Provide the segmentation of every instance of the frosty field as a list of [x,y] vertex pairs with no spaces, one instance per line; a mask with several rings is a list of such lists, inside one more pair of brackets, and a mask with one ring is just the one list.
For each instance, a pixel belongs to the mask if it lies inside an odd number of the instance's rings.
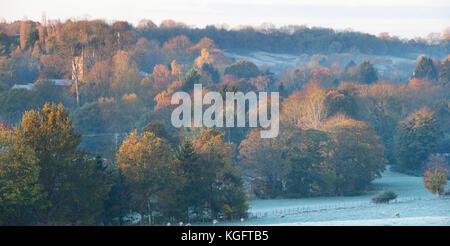
[[[223,225],[450,225],[450,199],[446,198],[438,198],[437,195],[433,195],[424,188],[420,177],[414,177],[386,170],[381,178],[373,181],[374,190],[363,196],[343,197],[327,197],[300,199],[258,200],[250,201],[250,212],[252,217],[243,222],[223,223]],[[399,196],[396,200],[388,204],[375,204],[370,202],[371,197],[384,190],[390,190],[395,192]]]

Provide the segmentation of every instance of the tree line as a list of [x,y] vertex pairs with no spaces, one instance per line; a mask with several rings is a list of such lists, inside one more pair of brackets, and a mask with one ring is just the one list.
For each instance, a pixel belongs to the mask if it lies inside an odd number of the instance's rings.
[[20,128],[2,123],[0,127],[0,192],[0,225],[102,225],[126,224],[126,218],[136,213],[140,215],[140,224],[164,224],[170,222],[209,222],[213,219],[227,220],[245,217],[248,207],[246,194],[243,189],[242,182],[231,160],[234,145],[224,143],[224,135],[216,130],[203,130],[198,138],[185,138],[179,145],[165,137],[164,128],[156,122],[139,135],[136,131],[129,134],[118,149],[114,163],[100,157],[79,149],[81,136],[76,133],[69,117],[69,112],[60,104],[45,104],[43,109],[27,111],[23,116]]
[[[125,224],[136,214],[142,224],[157,224],[234,219],[245,217],[249,198],[300,197],[361,194],[370,189],[370,182],[381,175],[387,163],[402,172],[424,176],[429,188],[439,194],[444,191],[433,180],[441,180],[448,167],[447,160],[439,155],[450,150],[449,117],[449,57],[439,60],[420,55],[414,67],[409,70],[410,78],[397,83],[386,80],[371,61],[340,62],[320,53],[321,48],[314,49],[306,64],[286,69],[278,74],[248,61],[236,61],[224,55],[222,39],[232,34],[243,37],[249,33],[259,38],[285,35],[314,37],[318,32],[327,37],[341,34],[324,30],[297,29],[293,34],[250,30],[228,31],[219,37],[212,35],[194,36],[206,29],[193,29],[168,21],[157,27],[147,20],[136,28],[125,22],[107,23],[100,21],[34,22],[24,21],[1,26],[4,33],[20,33],[18,41],[10,34],[1,34],[0,75],[0,154],[0,204],[1,224],[93,224],[98,225]],[[192,93],[193,84],[202,84],[205,91],[219,91],[224,97],[226,92],[278,91],[281,97],[280,120],[280,135],[273,139],[260,139],[259,129],[244,128],[180,129],[171,126],[171,95],[180,90]],[[65,87],[55,85],[51,79],[72,79],[73,63],[83,58],[82,73],[77,74],[78,82]],[[370,41],[397,43],[372,37],[360,40],[358,34],[353,34],[344,44],[358,43],[370,46]],[[18,81],[35,82],[32,90],[11,88]],[[245,42],[236,37],[235,47],[249,48]],[[446,52],[442,46],[421,44],[427,48]],[[289,45],[281,42],[276,47],[289,50]],[[409,45],[399,41],[404,48]],[[259,40],[255,46],[265,42]]]

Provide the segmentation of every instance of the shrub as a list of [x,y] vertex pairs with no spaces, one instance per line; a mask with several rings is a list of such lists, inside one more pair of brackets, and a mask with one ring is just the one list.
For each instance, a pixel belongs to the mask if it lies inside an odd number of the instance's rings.
[[397,194],[391,191],[386,191],[372,198],[372,202],[377,203],[390,203],[388,202],[397,198]]

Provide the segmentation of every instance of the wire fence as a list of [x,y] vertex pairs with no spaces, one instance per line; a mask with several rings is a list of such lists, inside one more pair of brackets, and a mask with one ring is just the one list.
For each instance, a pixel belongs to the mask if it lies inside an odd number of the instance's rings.
[[[270,217],[282,217],[302,214],[303,213],[317,212],[319,211],[334,210],[356,208],[361,207],[376,206],[380,206],[384,204],[378,204],[369,200],[367,201],[344,202],[338,203],[330,203],[318,205],[308,205],[296,207],[292,207],[281,209],[276,209],[268,211],[254,212],[249,212],[247,216],[251,219],[256,219]],[[404,198],[398,198],[389,202],[389,204],[405,203],[408,202],[424,200],[449,199],[444,197],[442,198],[434,198],[412,197],[408,197]]]

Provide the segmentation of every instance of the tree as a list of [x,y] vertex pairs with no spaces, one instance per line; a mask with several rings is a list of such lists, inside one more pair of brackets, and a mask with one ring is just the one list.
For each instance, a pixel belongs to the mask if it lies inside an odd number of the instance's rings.
[[220,75],[217,69],[213,67],[214,66],[208,63],[203,63],[202,67],[201,65],[201,70],[204,75],[206,75],[207,79],[213,83],[218,83],[220,79]]
[[324,101],[328,118],[339,113],[345,114],[350,117],[354,117],[357,116],[358,108],[357,103],[355,97],[349,91],[345,90],[330,89],[326,93]]
[[212,203],[212,212],[213,219],[215,214],[220,218],[228,219],[228,220],[232,219],[237,220],[235,219],[246,217],[246,213],[249,207],[247,200],[247,195],[244,189],[242,179],[235,170],[228,170],[222,174],[222,178],[217,181],[214,188],[215,188],[214,199]]
[[108,194],[108,199],[104,203],[104,207],[103,220],[106,225],[123,225],[123,217],[127,215],[131,209],[129,201],[131,200],[131,196],[129,188],[126,183],[125,177],[120,173],[117,167],[113,167],[109,172],[109,178],[111,185],[112,183],[111,189]]
[[417,90],[421,90],[425,88],[430,87],[432,85],[431,81],[430,81],[426,79],[422,79],[416,78],[415,77],[410,80],[409,79],[408,85],[409,87]]
[[286,191],[289,195],[299,197],[306,197],[314,195],[320,195],[329,194],[334,191],[335,173],[333,163],[329,162],[332,155],[332,148],[333,142],[326,132],[312,129],[302,131],[296,130],[281,141],[282,163],[284,180],[286,184]]
[[429,111],[427,108],[423,108],[410,114],[411,115],[399,124],[395,138],[395,155],[400,169],[407,170],[421,170],[424,166],[425,162],[429,156],[437,146],[439,138],[441,136],[439,124],[433,112]]
[[189,91],[193,89],[194,88],[194,84],[196,84],[200,83],[200,79],[201,77],[199,73],[198,73],[196,69],[192,68],[185,74],[185,77],[182,83],[182,90],[187,91]]
[[119,49],[125,49],[136,42],[136,33],[134,27],[129,23],[125,21],[116,21],[112,24],[111,29],[111,31],[115,34],[117,42],[117,45]]
[[321,85],[326,88],[329,88],[335,86],[333,85],[335,78],[332,72],[329,68],[325,67],[319,67],[321,68],[311,70],[309,76],[309,80],[313,80],[318,82]]
[[201,49],[201,55],[196,58],[195,60],[195,64],[197,67],[201,67],[205,64],[209,64],[215,67],[219,67],[222,68],[231,64],[232,63],[232,59],[224,54],[220,49],[214,48],[210,47],[212,48],[205,48]]
[[257,77],[260,73],[260,72],[257,66],[253,63],[248,61],[242,60],[237,62],[236,62],[225,68],[224,74],[230,74],[236,76],[238,79],[243,78],[248,79],[253,77]]
[[378,80],[378,77],[377,72],[373,65],[368,61],[365,61],[361,63],[357,66],[355,77],[356,81],[361,82],[359,83],[369,84],[374,82]]
[[46,103],[42,109],[27,111],[22,118],[22,131],[21,135],[24,139],[25,144],[33,149],[38,159],[38,164],[40,168],[39,181],[47,195],[50,205],[44,212],[39,214],[40,223],[65,225],[70,224],[97,224],[102,217],[103,202],[109,190],[109,185],[104,180],[102,169],[98,161],[93,161],[93,157],[87,154],[78,152],[77,148],[82,138],[75,132],[69,117],[69,112],[62,105],[50,104]]
[[326,102],[326,96],[325,92],[316,81],[310,81],[305,88],[305,89],[300,92],[296,91],[283,101],[281,105],[281,120],[286,124],[292,127],[297,127],[303,129],[307,129],[312,128],[317,129],[321,128],[323,124],[326,120],[328,115],[328,110]]
[[167,131],[165,126],[164,123],[158,120],[154,120],[145,125],[142,129],[142,131],[147,131],[152,132],[155,136],[160,138],[166,141],[173,146],[177,144],[179,140],[177,136],[173,136]]
[[179,63],[184,64],[191,63],[192,59],[193,59],[192,54],[189,48],[192,46],[191,42],[187,36],[183,35],[178,35],[164,43],[162,49],[162,53],[164,54],[165,58],[166,64],[172,61],[173,60],[177,60]]
[[151,29],[157,28],[157,25],[152,21],[147,19],[143,19],[139,21],[137,28],[142,31],[147,31]]
[[260,137],[260,129],[251,129],[247,135],[246,139],[242,140],[239,146],[239,157],[242,169],[244,174],[256,178],[260,177],[264,182],[264,186],[255,191],[258,197],[263,198],[269,198],[278,196],[282,191],[281,179],[282,172],[281,153],[277,147],[277,140]]
[[56,192],[58,184],[57,182],[60,169],[67,163],[67,161],[72,159],[81,140],[80,135],[76,134],[69,118],[69,111],[63,108],[62,104],[47,104],[40,110],[32,110],[25,113],[22,118],[22,123],[23,135],[25,142],[35,150],[39,161],[39,165],[44,172],[41,172],[40,179],[44,186],[50,197]]
[[138,66],[140,71],[152,72],[153,68],[155,65],[163,62],[162,55],[160,51],[159,42],[155,40],[148,40],[144,38],[140,38],[136,44],[131,52],[133,58]]
[[17,67],[13,59],[10,59],[4,56],[0,56],[0,81],[1,81],[7,85],[12,85],[14,79],[16,79]]
[[31,31],[31,26],[30,21],[29,21],[25,19],[21,21],[20,28],[20,48],[24,50],[26,47],[28,38]]
[[177,191],[180,187],[180,180],[176,172],[176,163],[174,160],[172,148],[160,138],[156,137],[153,133],[147,131],[142,133],[142,135],[138,135],[137,131],[133,131],[125,140],[120,147],[116,157],[118,169],[124,176],[131,193],[131,201],[132,206],[141,216],[141,224],[144,224],[144,215],[149,216],[149,224],[154,223],[151,219],[153,212],[162,212],[161,204],[165,201],[163,198]]
[[198,154],[202,171],[202,183],[205,190],[202,197],[204,211],[209,215],[208,218],[211,219],[219,218],[222,216],[226,218],[237,218],[245,215],[248,208],[247,199],[241,179],[238,175],[237,170],[231,166],[233,154],[235,150],[233,144],[224,143],[224,134],[216,129],[202,129],[200,136],[193,141],[195,149]]
[[426,170],[424,174],[423,180],[425,188],[431,192],[432,194],[436,194],[440,195],[444,194],[445,190],[445,186],[447,183],[447,176],[449,172],[449,170],[448,169],[440,168],[436,168],[432,170]]
[[447,85],[450,81],[450,59],[448,58],[442,62],[442,66],[440,71],[439,74],[439,79],[442,84]]
[[107,119],[103,119],[100,114],[102,114],[100,104],[99,102],[94,102],[92,103],[87,103],[73,112],[72,115],[73,124],[77,131],[81,132],[85,134],[90,133],[100,133],[104,132],[107,128],[105,125]]
[[160,91],[166,89],[172,81],[172,78],[171,73],[167,67],[163,65],[159,64],[154,67],[152,75],[153,79],[153,88],[158,91]]
[[34,86],[34,91],[36,95],[37,99],[37,103],[34,105],[39,105],[39,106],[43,105],[47,102],[51,102],[58,103],[63,102],[64,98],[64,89],[62,86],[58,86],[54,84],[54,83],[50,81],[43,80],[34,83],[35,87]]
[[77,152],[75,158],[67,167],[64,171],[66,175],[64,182],[60,187],[59,193],[65,193],[55,205],[60,204],[63,216],[60,224],[70,223],[70,225],[98,225],[104,219],[104,213],[105,203],[108,198],[109,192],[111,188],[111,183],[109,175],[105,170],[106,168],[101,158],[86,152]]
[[192,50],[197,53],[203,52],[203,50],[207,50],[214,49],[215,47],[214,41],[207,37],[203,37],[203,38],[199,40],[199,41],[196,45],[191,47],[191,51]]
[[299,65],[294,70],[286,69],[278,76],[278,83],[280,84],[282,83],[286,90],[290,92],[290,91],[295,90],[295,89],[300,90],[304,88],[308,81],[308,71],[306,67]]
[[421,79],[427,79],[433,81],[434,81],[438,78],[438,74],[434,65],[432,59],[425,56],[421,56],[419,61],[413,73],[413,77]]
[[111,62],[101,60],[94,63],[85,77],[85,81],[80,81],[79,86],[79,91],[81,98],[86,102],[96,101],[99,97],[106,96],[111,96],[110,85],[114,74],[113,69]]
[[39,70],[39,74],[40,78],[47,79],[51,79],[64,78],[70,72],[70,68],[66,62],[65,59],[58,55],[43,55],[41,56],[40,57],[40,61],[41,65]]
[[339,195],[348,194],[356,194],[366,189],[368,185],[373,179],[381,177],[381,172],[385,170],[384,147],[378,136],[376,136],[374,130],[371,126],[364,122],[351,119],[345,119],[334,122],[331,119],[325,129],[334,140],[334,147],[332,161],[334,163],[336,176],[335,192]]
[[191,213],[195,215],[198,215],[202,213],[204,208],[204,195],[207,189],[203,182],[202,173],[205,169],[201,166],[201,162],[199,160],[199,156],[196,151],[191,140],[185,139],[179,147],[177,154],[177,160],[179,161],[182,174],[186,181],[181,194],[190,194],[183,196],[184,198],[181,204],[185,213],[184,218],[185,216],[186,221],[190,222]]
[[173,60],[170,64],[170,68],[172,77],[177,81],[182,81],[183,75],[183,71],[186,66],[187,65],[182,64],[178,64],[176,60]]
[[47,204],[45,198],[45,194],[41,186],[38,181],[40,169],[38,165],[38,160],[32,148],[25,144],[19,133],[19,129],[15,128],[10,128],[0,123],[0,225],[28,225],[36,223],[36,218],[34,213],[44,208]]
[[120,98],[123,94],[128,93],[136,92],[139,84],[140,80],[139,72],[135,63],[130,58],[129,54],[125,51],[119,50],[113,58],[113,79],[111,84],[112,94]]
[[450,171],[448,162],[445,156],[441,154],[432,154],[428,159],[426,166],[426,171],[425,169],[423,180],[425,188],[431,192],[432,194],[436,194],[440,195],[444,194],[445,190],[445,186],[447,183],[447,179],[449,171]]
[[35,92],[31,91],[21,88],[17,89],[12,89],[4,92],[0,92],[0,113],[8,117],[12,121],[20,120],[20,118],[23,112],[33,109],[37,104],[37,97]]
[[378,136],[380,136],[383,141],[386,148],[385,154],[388,161],[392,164],[396,163],[394,149],[394,136],[396,133],[396,129],[402,113],[402,104],[398,95],[399,93],[398,86],[392,83],[378,82],[368,86],[363,97],[360,97],[358,104],[364,108],[359,111],[359,118],[373,126]]

